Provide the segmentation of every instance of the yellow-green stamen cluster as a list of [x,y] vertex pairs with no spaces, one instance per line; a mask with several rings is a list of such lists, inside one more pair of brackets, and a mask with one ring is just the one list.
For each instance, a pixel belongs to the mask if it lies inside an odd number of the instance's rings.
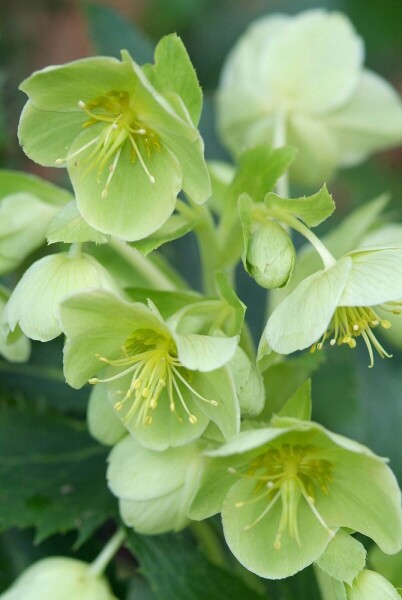
[[183,367],[177,356],[177,348],[172,338],[153,331],[144,329],[135,331],[122,347],[122,358],[111,360],[96,354],[99,360],[108,365],[122,369],[117,374],[105,379],[93,378],[89,380],[90,384],[113,382],[131,373],[131,381],[127,391],[120,390],[116,392],[123,398],[113,405],[118,412],[131,402],[123,420],[126,425],[135,418],[134,426],[138,428],[139,424],[148,425],[152,424],[152,412],[157,408],[160,395],[166,388],[170,411],[177,415],[176,406],[177,399],[186,413],[191,424],[195,424],[198,418],[189,411],[180,388],[184,386],[198,398],[215,406],[218,404],[215,400],[209,400],[200,395],[190,384],[191,373]]
[[269,512],[280,498],[282,503],[281,517],[274,543],[274,549],[280,550],[282,534],[288,529],[290,537],[300,543],[297,514],[300,499],[304,498],[315,517],[326,530],[331,537],[335,534],[327,525],[315,506],[316,494],[318,490],[324,494],[328,495],[328,485],[332,480],[332,464],[327,460],[319,457],[319,449],[312,446],[284,444],[277,447],[268,447],[265,452],[254,459],[244,472],[240,473],[234,469],[228,470],[245,478],[256,480],[254,491],[254,497],[250,500],[236,502],[236,507],[241,508],[246,505],[266,499],[267,505],[260,515],[251,523],[246,526],[244,530],[248,530],[258,524]]
[[143,154],[150,158],[153,151],[161,152],[161,145],[158,137],[154,131],[148,128],[138,120],[130,103],[130,94],[125,91],[111,91],[106,94],[98,97],[88,102],[79,101],[78,106],[90,117],[83,123],[82,128],[88,128],[103,122],[105,126],[98,135],[66,158],[56,160],[56,164],[60,164],[66,160],[73,158],[88,149],[93,148],[85,160],[89,170],[96,169],[99,177],[107,166],[109,173],[108,177],[102,193],[103,198],[107,197],[109,187],[123,148],[126,142],[129,142],[131,149],[131,159],[134,164],[138,159],[150,182],[155,184],[155,179],[146,166]]
[[[387,329],[391,327],[391,322],[379,316],[374,307],[338,307],[335,312],[328,328],[325,332],[321,340],[311,347],[312,352],[322,349],[326,340],[330,339],[330,346],[346,344],[351,348],[356,348],[356,338],[361,336],[365,343],[370,357],[370,368],[374,363],[373,347],[383,359],[393,357],[383,348],[372,330],[378,326]],[[391,302],[378,306],[382,310],[396,314],[400,314],[401,310],[401,303]]]

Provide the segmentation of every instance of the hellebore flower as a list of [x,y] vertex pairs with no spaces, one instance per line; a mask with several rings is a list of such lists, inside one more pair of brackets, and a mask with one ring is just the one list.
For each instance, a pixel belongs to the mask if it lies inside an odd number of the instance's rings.
[[10,331],[14,332],[18,326],[31,339],[45,342],[57,337],[62,331],[59,321],[59,309],[61,300],[66,296],[81,290],[105,288],[110,290],[117,291],[117,287],[111,276],[102,265],[91,256],[84,253],[75,254],[73,246],[70,253],[60,253],[47,256],[32,264],[24,274],[11,295],[5,309],[4,319],[8,325]]
[[92,574],[90,565],[78,560],[62,557],[51,557],[39,561],[28,568],[7,591],[0,595],[0,600],[70,600],[74,599],[85,600],[116,600],[105,578]]
[[373,348],[383,357],[389,357],[374,333],[375,328],[380,326],[387,330],[392,324],[383,316],[386,312],[399,314],[402,310],[402,248],[396,245],[382,248],[367,248],[349,253],[341,258],[330,267],[317,272],[303,280],[277,307],[268,320],[264,335],[269,347],[278,353],[287,354],[311,346],[313,351],[322,348],[326,340],[330,340],[330,345],[346,344],[351,348],[355,348],[357,338],[361,337],[366,344],[370,358],[370,366],[373,366],[374,359]]
[[[20,142],[29,157],[45,166],[67,166],[75,192],[78,209],[86,221],[101,232],[115,235],[126,240],[138,240],[157,230],[173,212],[177,195],[182,188],[196,204],[205,201],[210,193],[209,179],[203,156],[203,144],[196,126],[201,108],[201,92],[193,69],[183,45],[177,36],[168,36],[161,41],[155,52],[156,65],[140,68],[124,50],[121,60],[105,57],[83,59],[65,65],[47,68],[35,73],[21,84],[21,89],[30,97],[21,116],[19,131]],[[183,77],[188,87],[180,85]]]
[[132,436],[127,436],[114,447],[109,456],[108,483],[113,494],[118,497],[121,516],[126,525],[133,527],[138,532],[150,535],[180,530],[188,524],[187,510],[198,489],[203,463],[201,448],[195,443],[177,448],[169,448],[161,452],[143,448]]
[[[0,355],[5,357],[8,360],[12,362],[24,362],[29,359],[30,349],[30,342],[22,333],[21,329],[18,326],[13,333],[7,336],[2,324],[0,326]],[[4,310],[10,295],[10,292],[4,287],[0,285],[0,322],[2,323]]]
[[[61,308],[61,319],[63,330],[67,337],[64,359],[65,378],[72,387],[80,387],[88,381],[93,384],[106,384],[111,402],[126,428],[146,447],[159,450],[188,443],[201,435],[211,419],[220,428],[225,438],[229,439],[238,431],[240,415],[238,400],[233,380],[229,370],[224,367],[234,355],[237,345],[237,336],[203,335],[175,330],[174,316],[165,321],[151,302],[149,306],[139,303],[129,303],[106,291],[94,291],[71,296],[64,301]],[[193,310],[191,322],[196,324],[197,316]]]
[[364,48],[361,40],[356,34],[347,18],[340,13],[330,13],[314,9],[292,17],[280,13],[259,20],[249,28],[230,53],[223,70],[218,94],[219,124],[222,137],[229,149],[237,156],[247,148],[260,144],[279,146],[290,144],[300,151],[290,172],[296,180],[312,185],[326,179],[338,167],[355,165],[361,162],[372,152],[402,143],[402,105],[396,92],[386,81],[370,71],[363,68]]
[[226,541],[237,559],[248,569],[263,577],[275,579],[291,576],[319,558],[340,527],[350,528],[372,538],[385,552],[394,553],[400,549],[402,540],[402,520],[399,489],[394,476],[384,461],[362,445],[328,431],[318,424],[297,419],[276,417],[269,428],[244,431],[220,448],[206,453],[212,463],[206,467],[202,485],[188,513],[191,518],[203,519],[221,510]]

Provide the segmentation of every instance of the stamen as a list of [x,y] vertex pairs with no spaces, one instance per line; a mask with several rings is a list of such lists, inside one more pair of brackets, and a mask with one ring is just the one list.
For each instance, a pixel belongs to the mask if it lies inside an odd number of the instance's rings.
[[156,180],[155,179],[150,173],[142,157],[138,147],[132,135],[129,132],[128,136],[137,156],[142,167],[149,179],[152,184],[155,184]]

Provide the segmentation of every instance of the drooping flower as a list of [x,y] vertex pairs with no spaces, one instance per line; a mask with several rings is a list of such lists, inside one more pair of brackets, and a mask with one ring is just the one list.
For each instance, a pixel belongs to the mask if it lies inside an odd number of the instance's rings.
[[23,572],[11,587],[7,591],[0,595],[0,600],[55,600],[70,600],[74,599],[85,600],[116,600],[105,578],[92,573],[90,565],[81,561],[64,557],[52,557],[38,561]]
[[391,325],[384,315],[388,312],[399,314],[402,310],[402,248],[397,245],[387,247],[367,248],[349,253],[335,262],[333,266],[317,272],[303,280],[276,308],[269,319],[264,334],[269,347],[279,353],[286,354],[312,346],[312,350],[321,349],[328,339],[330,345],[346,344],[351,348],[356,347],[358,338],[362,338],[367,347],[370,358],[370,367],[374,361],[373,349],[382,357],[390,357],[377,338],[375,331],[379,326],[387,330]]
[[400,144],[402,140],[402,105],[396,92],[387,82],[372,72],[363,68],[364,48],[361,40],[346,17],[340,13],[328,13],[322,10],[312,10],[293,16],[277,14],[260,19],[249,28],[230,53],[223,70],[218,97],[218,113],[221,135],[228,148],[237,156],[245,149],[259,144],[278,145],[291,144],[300,151],[290,173],[298,180],[310,184],[322,182],[338,167],[358,164],[374,151]]
[[350,528],[372,538],[385,552],[392,553],[400,549],[402,541],[402,520],[399,489],[395,478],[383,460],[358,443],[328,431],[318,424],[290,418],[275,417],[268,428],[244,431],[217,450],[206,452],[212,462],[206,467],[200,489],[189,511],[190,518],[202,519],[221,511],[226,541],[237,559],[248,569],[263,577],[275,579],[290,576],[318,559],[340,527]]
[[47,256],[35,262],[29,267],[20,280],[11,295],[5,309],[4,318],[11,333],[20,328],[29,338],[45,342],[57,337],[62,331],[59,320],[59,313],[60,303],[64,297],[81,290],[90,289],[104,289],[119,291],[112,277],[100,263],[91,256],[80,252],[76,253],[72,246],[69,254],[65,252]]
[[[146,447],[159,450],[172,446],[180,446],[198,438],[206,428],[210,420],[217,424],[227,440],[238,431],[240,414],[238,400],[230,370],[225,368],[237,348],[237,336],[209,335],[180,331],[175,323],[175,315],[165,321],[151,302],[149,306],[139,303],[129,303],[106,291],[95,291],[71,296],[61,304],[61,318],[63,330],[67,337],[64,365],[67,382],[74,387],[80,387],[88,381],[93,384],[105,384],[116,413],[130,432]],[[197,320],[196,311],[192,311],[191,322],[194,329]],[[198,320],[203,321],[202,312]]]
[[189,523],[187,512],[190,504],[197,492],[203,465],[202,449],[198,442],[177,448],[169,448],[161,452],[144,448],[131,436],[127,436],[114,447],[109,456],[108,483],[113,494],[118,497],[120,513],[125,524],[134,528],[137,532],[151,535],[180,530]]
[[101,232],[113,234],[128,240],[141,239],[158,229],[173,212],[177,195],[182,188],[193,201],[199,203],[205,201],[210,193],[209,179],[203,156],[203,144],[196,126],[199,120],[202,98],[196,76],[183,45],[177,36],[168,36],[161,41],[155,52],[156,64],[142,69],[134,62],[127,52],[122,52],[122,61],[113,58],[99,57],[80,60],[62,66],[50,67],[35,73],[21,84],[21,89],[30,97],[22,113],[19,131],[20,142],[29,157],[45,166],[67,166],[74,189],[79,210],[86,221]]

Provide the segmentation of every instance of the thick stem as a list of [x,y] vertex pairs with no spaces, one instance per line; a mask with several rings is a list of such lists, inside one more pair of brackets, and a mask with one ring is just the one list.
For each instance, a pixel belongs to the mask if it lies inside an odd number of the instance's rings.
[[125,242],[116,238],[112,238],[109,243],[109,244],[115,251],[153,286],[159,290],[168,291],[172,291],[176,289],[176,285],[171,280],[160,268],[151,261],[142,255],[141,252],[129,245]]
[[72,258],[80,258],[82,254],[82,243],[80,242],[74,242],[76,243],[72,243],[70,247],[68,252],[68,256]]
[[[286,114],[283,112],[277,114],[275,122],[274,134],[273,141],[273,147],[274,149],[282,147],[286,145]],[[275,191],[279,197],[289,198],[289,185],[288,172],[285,172],[277,181],[275,187]]]
[[270,211],[271,215],[277,218],[297,231],[311,243],[319,255],[326,269],[335,265],[337,261],[327,248],[322,242],[309,228],[296,218],[284,211],[276,209]]
[[103,549],[98,556],[91,564],[89,569],[93,576],[97,577],[102,575],[109,563],[117,552],[125,540],[126,536],[126,531],[122,528],[120,528],[109,541]]

